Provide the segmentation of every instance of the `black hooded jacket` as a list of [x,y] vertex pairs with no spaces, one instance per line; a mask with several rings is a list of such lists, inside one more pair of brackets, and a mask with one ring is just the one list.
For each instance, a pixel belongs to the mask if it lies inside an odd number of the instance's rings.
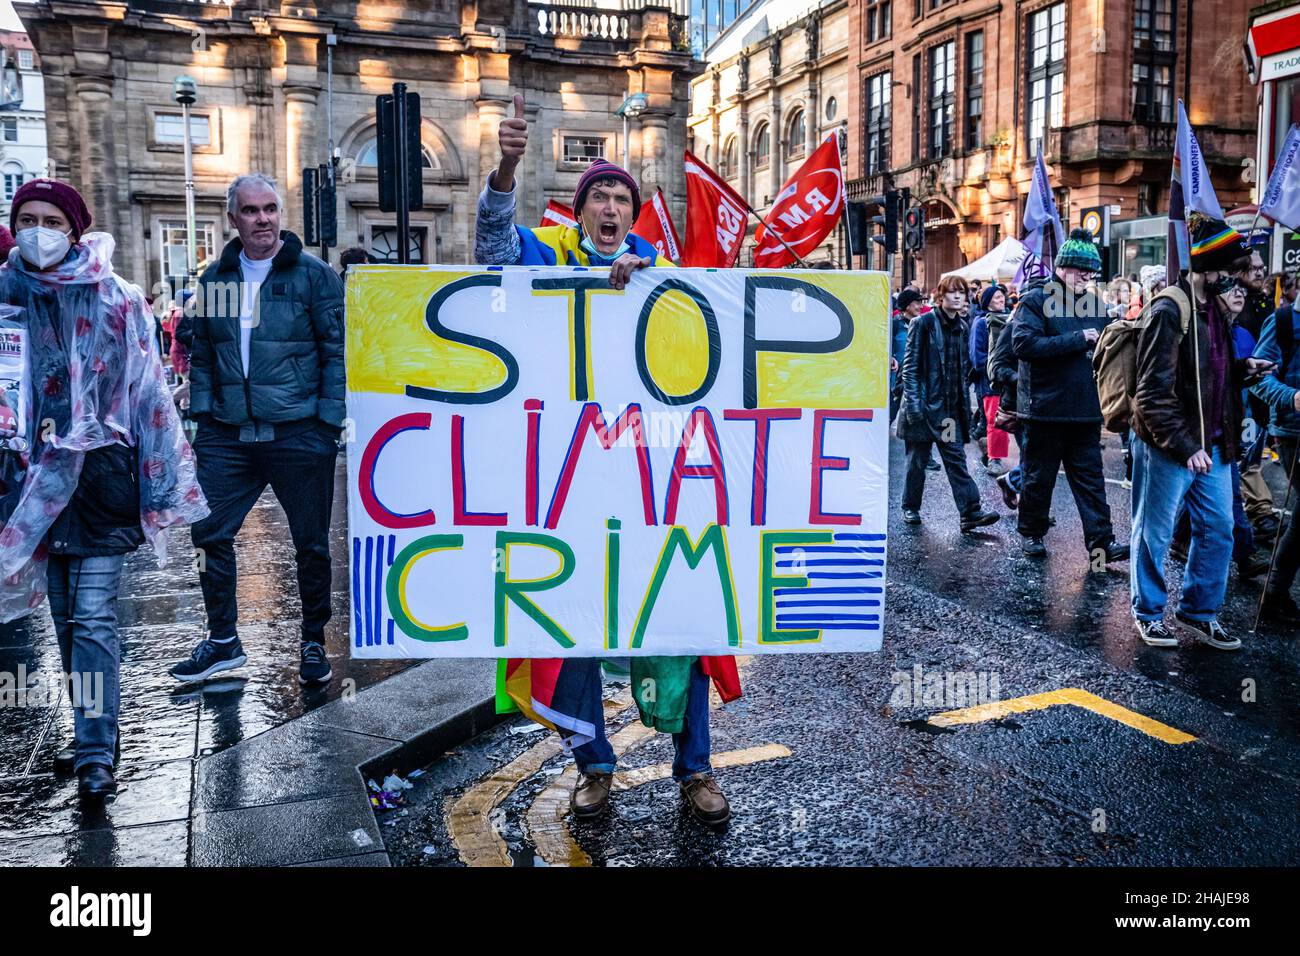
[[1102,416],[1092,368],[1092,346],[1084,336],[1084,328],[1100,330],[1110,321],[1103,302],[1089,290],[1076,296],[1066,290],[1060,281],[1054,278],[1032,284],[1020,300],[1011,325],[1012,347],[1019,364],[1017,384],[1017,414],[1027,420],[1102,424]]

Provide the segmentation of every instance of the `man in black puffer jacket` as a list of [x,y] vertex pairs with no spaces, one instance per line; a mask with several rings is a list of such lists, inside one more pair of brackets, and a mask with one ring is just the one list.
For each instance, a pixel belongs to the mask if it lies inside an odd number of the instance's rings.
[[246,662],[237,634],[235,537],[248,513],[269,483],[285,511],[294,544],[303,617],[300,683],[321,685],[332,675],[324,649],[324,628],[330,618],[331,569],[328,537],[339,435],[345,412],[343,285],[328,264],[303,251],[299,237],[280,229],[282,202],[273,182],[258,173],[238,177],[228,189],[228,219],[239,235],[226,246],[219,261],[202,274],[195,298],[190,388],[191,414],[199,424],[194,446],[201,481],[212,515],[192,527],[210,633],[189,658],[169,671],[179,681],[200,681]]
[[1129,546],[1116,544],[1105,489],[1100,442],[1102,417],[1091,365],[1092,350],[1107,319],[1105,306],[1096,296],[1085,291],[1089,277],[1101,269],[1100,258],[1087,230],[1075,229],[1056,256],[1054,279],[1033,285],[1021,299],[1011,327],[1013,351],[1019,360],[1017,411],[1026,429],[1019,521],[1023,553],[1032,557],[1046,556],[1043,538],[1049,528],[1050,506],[1058,470],[1063,465],[1079,511],[1090,556],[1099,565],[1128,559]]

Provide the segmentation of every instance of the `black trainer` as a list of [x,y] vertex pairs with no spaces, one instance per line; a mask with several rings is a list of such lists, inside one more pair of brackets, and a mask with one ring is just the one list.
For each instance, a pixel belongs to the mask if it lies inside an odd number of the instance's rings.
[[1218,650],[1231,651],[1239,650],[1243,645],[1239,638],[1229,636],[1216,619],[1205,621],[1199,621],[1188,618],[1180,614],[1176,614],[1177,619],[1183,624],[1195,632],[1198,641]]
[[960,525],[962,533],[968,533],[983,527],[989,526],[998,522],[1000,515],[992,512],[986,512],[981,510],[970,516],[962,519]]
[[303,685],[322,684],[329,681],[332,676],[332,671],[323,646],[317,642],[303,642],[301,652],[299,683]]
[[918,525],[922,523],[922,519],[918,511],[906,508],[902,510],[902,519],[906,524]]
[[925,467],[929,471],[939,471],[942,467],[938,461],[932,457],[927,462]]
[[237,668],[245,664],[247,659],[238,637],[223,643],[205,639],[198,644],[189,659],[172,667],[168,672],[176,680],[182,682],[196,682],[203,681],[218,673]]
[[1112,541],[1105,546],[1105,553],[1106,563],[1110,564],[1127,561],[1130,559],[1131,552],[1130,545]]
[[1023,554],[1029,557],[1040,558],[1047,556],[1047,551],[1042,537],[1035,537],[1025,536],[1022,538],[1021,549]]
[[1178,640],[1167,628],[1162,620],[1146,620],[1136,619],[1135,625],[1140,637],[1148,646],[1157,647],[1178,647]]

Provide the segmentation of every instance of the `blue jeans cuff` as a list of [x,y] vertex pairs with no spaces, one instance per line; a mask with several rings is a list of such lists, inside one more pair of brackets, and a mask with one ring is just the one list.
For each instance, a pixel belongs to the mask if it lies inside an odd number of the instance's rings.
[[578,770],[583,773],[590,774],[594,773],[609,774],[614,773],[616,765],[612,763],[597,763],[593,764],[578,764]]

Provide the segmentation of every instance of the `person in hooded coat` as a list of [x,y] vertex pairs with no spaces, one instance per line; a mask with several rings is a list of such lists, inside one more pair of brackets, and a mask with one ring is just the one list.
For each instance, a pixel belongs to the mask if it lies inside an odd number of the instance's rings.
[[27,451],[0,453],[0,620],[10,620],[35,608],[47,595],[74,709],[75,745],[55,760],[76,769],[82,799],[100,801],[116,792],[120,646],[115,608],[125,556],[148,540],[160,561],[164,555],[164,528],[203,519],[209,510],[196,478],[192,451],[185,439],[163,375],[151,313],[141,290],[112,271],[113,237],[87,231],[92,218],[81,196],[67,183],[40,178],[22,185],[13,198],[10,218],[17,245],[0,271],[0,301],[22,310],[30,387]]

